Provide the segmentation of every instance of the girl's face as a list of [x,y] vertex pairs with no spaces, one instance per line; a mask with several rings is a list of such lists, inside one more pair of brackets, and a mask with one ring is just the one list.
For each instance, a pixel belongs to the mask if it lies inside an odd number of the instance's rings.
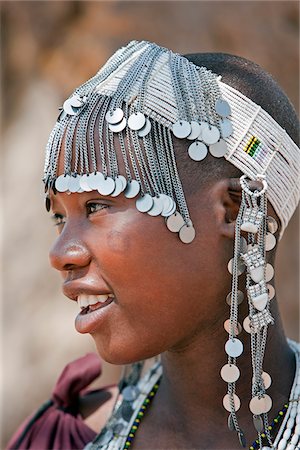
[[196,239],[190,244],[183,244],[176,233],[171,233],[165,225],[162,217],[151,217],[138,211],[135,206],[135,199],[126,199],[123,194],[115,198],[102,196],[96,191],[72,194],[60,193],[51,196],[51,206],[56,218],[59,234],[50,252],[50,263],[63,275],[63,291],[66,296],[75,301],[88,295],[113,294],[98,310],[77,316],[75,326],[79,332],[91,334],[102,357],[110,363],[123,364],[151,357],[170,349],[181,349],[207,331],[212,324],[219,321],[225,309],[223,295],[224,289],[230,291],[230,276],[226,269],[228,257],[221,252],[224,241],[218,230],[212,192],[208,189],[200,194],[196,194],[187,201],[196,231]]

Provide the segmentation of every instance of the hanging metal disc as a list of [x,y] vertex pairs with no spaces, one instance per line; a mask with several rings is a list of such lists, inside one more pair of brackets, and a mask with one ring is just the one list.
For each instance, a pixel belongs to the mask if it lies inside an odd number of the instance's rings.
[[124,113],[122,109],[120,108],[116,108],[115,110],[109,111],[106,113],[105,117],[106,121],[110,124],[116,124],[121,122],[124,116]]
[[272,300],[274,298],[275,294],[275,289],[271,284],[267,284],[268,294],[270,300]]
[[69,100],[69,104],[70,103],[72,107],[78,108],[82,107],[85,102],[83,99],[79,94],[75,93]]
[[68,189],[69,182],[70,180],[70,176],[68,175],[61,175],[56,179],[55,183],[55,187],[58,192],[66,192]]
[[230,431],[234,431],[235,429],[234,422],[231,414],[229,414],[227,423],[228,425],[228,427]]
[[272,382],[272,379],[268,372],[263,372],[262,375],[262,377],[265,389],[267,389],[271,386]]
[[104,428],[101,432],[100,436],[98,437],[97,438],[97,444],[103,446],[108,444],[113,438],[113,434],[112,430],[108,429],[109,428]]
[[[239,276],[243,273],[245,269],[245,265],[243,263],[240,259],[238,259],[237,270],[237,275]],[[233,257],[228,263],[228,270],[230,274],[233,274]]]
[[124,192],[125,197],[128,198],[134,198],[139,193],[140,189],[140,185],[137,180],[132,180],[127,183],[127,186]]
[[194,240],[195,236],[195,230],[193,226],[191,225],[189,226],[185,225],[180,229],[179,233],[179,237],[182,242],[187,244],[192,242]]
[[231,114],[231,110],[230,106],[227,101],[221,98],[220,98],[216,101],[215,105],[215,109],[218,115],[222,117],[227,117]]
[[266,251],[269,251],[273,249],[276,245],[276,238],[273,233],[268,232],[266,235]]
[[195,161],[200,161],[204,159],[207,155],[208,151],[207,146],[203,143],[199,141],[195,141],[190,145],[188,149],[188,153],[191,159]]
[[164,204],[163,201],[160,196],[153,198],[153,205],[149,211],[147,213],[151,216],[157,216],[161,214],[163,209]]
[[257,415],[253,415],[253,423],[255,428],[258,433],[262,433],[264,430],[264,426],[263,421],[261,416]]
[[127,181],[126,179],[123,175],[119,175],[116,177],[120,180],[121,180],[123,187],[122,186],[122,191],[124,191],[127,185]]
[[[226,319],[223,325],[225,330],[229,335],[231,333],[230,320],[231,319],[227,319],[227,321]],[[237,323],[234,330],[233,330],[236,336],[240,334],[242,330],[242,327],[240,323],[238,321]]]
[[120,408],[121,410],[121,415],[123,419],[127,422],[129,422],[131,418],[134,411],[130,403],[131,402],[123,402]]
[[179,120],[173,124],[172,129],[174,136],[180,139],[183,139],[188,137],[191,132],[191,127],[190,123],[184,120]]
[[247,333],[251,334],[252,330],[251,329],[250,323],[251,325],[250,318],[251,317],[247,316],[246,317],[243,322],[243,327],[244,329]]
[[106,196],[111,194],[114,191],[115,187],[115,182],[112,177],[107,177],[105,180],[104,176],[100,183],[98,187],[98,192],[102,195]]
[[74,193],[76,193],[80,188],[80,176],[71,176],[69,182],[68,188],[69,192]]
[[[239,290],[237,292],[237,304],[239,305],[243,302],[244,296],[243,292]],[[227,295],[226,300],[227,304],[230,306],[231,306],[232,292],[231,292]]]
[[243,352],[243,345],[241,341],[239,339],[235,338],[229,338],[225,345],[225,350],[228,355],[232,357],[239,357]]
[[205,143],[209,145],[214,144],[218,141],[220,137],[220,133],[217,127],[213,125],[207,124],[203,125],[202,126],[202,139]]
[[140,392],[138,388],[137,387],[133,385],[129,385],[123,389],[121,393],[124,399],[125,400],[129,402],[133,402],[138,396]]
[[121,179],[117,176],[114,181],[115,181],[115,187],[114,191],[110,194],[112,198],[113,197],[117,197],[123,190],[123,183]]
[[266,280],[267,282],[271,281],[274,276],[274,269],[273,267],[269,262],[266,266]]
[[128,125],[131,130],[136,130],[134,131],[140,130],[143,128],[146,122],[146,118],[144,114],[140,112],[138,112],[130,115],[128,119]]
[[224,139],[229,137],[233,133],[233,129],[232,124],[230,120],[225,118],[220,123],[221,134]]
[[163,210],[161,214],[164,217],[168,217],[172,215],[176,210],[176,203],[172,198],[171,200],[171,204],[169,209],[168,210],[164,209]]
[[212,144],[209,146],[209,150],[212,156],[216,157],[217,158],[224,157],[228,150],[227,143],[222,139],[219,140],[219,141],[214,144]]
[[121,131],[125,129],[127,122],[125,117],[124,116],[120,123],[114,124],[109,124],[109,126],[108,126],[110,130],[111,131],[115,133],[121,132]]
[[277,232],[278,228],[278,224],[276,220],[273,217],[269,216],[267,218],[267,228],[270,233],[275,234]]
[[153,197],[147,193],[145,194],[140,196],[136,201],[136,208],[141,212],[147,212],[152,208],[153,204]]
[[[223,399],[223,405],[226,410],[230,412],[231,412],[231,404],[230,395],[228,394],[226,394]],[[234,410],[237,411],[239,410],[241,403],[239,398],[236,394],[232,394],[234,407]]]
[[236,365],[232,364],[225,364],[222,368],[220,373],[221,375],[221,377],[225,382],[230,383],[236,382],[239,379],[240,375],[240,371]]
[[83,174],[80,179],[80,185],[81,189],[85,192],[89,192],[92,191],[88,183],[88,179],[90,175],[84,174]]
[[173,202],[172,198],[165,194],[160,194],[160,199],[162,200],[163,204],[163,209],[161,215],[164,216],[165,212],[166,212],[172,207],[173,203]]
[[182,227],[183,227],[185,223],[183,218],[179,212],[177,211],[175,211],[175,213],[168,217],[167,221],[166,222],[167,228],[172,232],[179,232]]
[[190,126],[191,124],[191,131],[189,135],[187,137],[188,140],[193,140],[197,139],[201,132],[201,128],[199,123],[195,121],[191,121]]
[[244,432],[240,429],[240,431],[238,433],[238,437],[240,444],[242,448],[246,448],[247,444],[246,439]]
[[144,137],[150,133],[151,129],[151,123],[149,119],[150,118],[146,118],[146,120],[145,124],[138,132],[138,136],[140,137]]
[[256,415],[260,415],[269,412],[272,407],[272,400],[270,396],[266,394],[265,394],[260,398],[257,396],[253,397],[250,401],[249,406],[250,411],[254,414]]
[[87,178],[87,181],[86,181],[91,190],[98,190],[99,185],[100,187],[101,182],[104,178],[104,175],[100,172],[90,174]]
[[73,108],[71,104],[71,99],[67,99],[63,104],[63,110],[69,115],[76,115],[76,111]]

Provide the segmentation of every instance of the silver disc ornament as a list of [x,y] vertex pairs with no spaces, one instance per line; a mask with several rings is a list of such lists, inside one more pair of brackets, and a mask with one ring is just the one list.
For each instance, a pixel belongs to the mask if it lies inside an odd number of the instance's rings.
[[124,114],[123,110],[121,108],[117,108],[113,110],[107,112],[105,117],[106,121],[110,124],[116,124],[122,121]]
[[152,208],[153,204],[153,198],[150,194],[146,193],[146,194],[140,196],[136,201],[136,207],[138,211],[143,212],[147,212]]
[[66,192],[68,189],[70,178],[70,176],[68,175],[61,175],[56,179],[55,183],[55,187],[58,192]]
[[98,188],[98,192],[102,195],[106,196],[109,195],[114,191],[115,187],[115,181],[110,177],[103,178],[105,177],[103,177]]
[[239,357],[242,354],[243,350],[243,345],[241,341],[239,339],[235,338],[229,338],[225,345],[225,350],[228,355],[235,358],[235,357]]
[[196,161],[200,161],[204,159],[207,155],[208,151],[207,147],[204,143],[197,141],[195,141],[189,146],[188,151],[189,156],[192,160]]
[[212,156],[216,157],[217,158],[224,157],[228,150],[226,141],[222,139],[219,140],[219,141],[214,144],[212,144],[209,146],[209,150]]
[[112,430],[105,428],[104,428],[101,433],[99,437],[98,439],[97,437],[97,442],[98,446],[100,444],[101,446],[106,445],[112,440],[114,436]]
[[174,136],[180,139],[183,139],[188,137],[191,132],[191,126],[189,122],[184,120],[179,120],[173,124],[172,129]]
[[115,132],[113,133],[118,133],[124,130],[126,126],[127,122],[125,117],[124,116],[120,123],[114,124],[109,124],[109,127],[110,131]]
[[222,117],[228,117],[231,113],[231,109],[229,103],[225,100],[221,98],[220,98],[216,101],[215,105],[215,109],[218,115]]
[[98,172],[90,174],[86,181],[91,190],[98,190],[99,186],[100,188],[101,183],[104,178],[104,176],[101,172]]
[[134,131],[140,130],[143,128],[146,122],[146,119],[144,114],[140,112],[138,112],[130,115],[128,119],[128,125],[131,130],[136,130]]
[[170,205],[169,209],[164,208],[161,214],[164,217],[168,217],[172,215],[176,210],[176,203],[171,197],[170,200]]
[[[239,290],[237,292],[237,304],[239,305],[243,302],[244,296],[243,292]],[[230,306],[231,306],[232,296],[232,292],[231,292],[227,295],[226,299],[226,303]]]
[[140,190],[140,185],[138,181],[136,180],[132,180],[127,183],[127,186],[124,192],[125,197],[128,198],[133,198],[137,196]]
[[136,386],[130,385],[124,388],[121,393],[125,401],[133,402],[138,396],[140,392],[138,388]]
[[71,98],[69,98],[64,102],[63,106],[63,110],[69,115],[76,115],[78,111],[78,109],[82,107],[85,102],[78,94],[74,94]]
[[273,233],[268,232],[267,234],[266,232],[266,251],[269,251],[273,249],[276,245],[276,238]]
[[167,218],[166,224],[168,229],[172,232],[179,232],[182,227],[183,227],[185,223],[183,218],[179,212],[177,210],[176,212]]
[[185,225],[180,229],[179,233],[179,237],[180,239],[183,243],[190,243],[194,240],[195,236],[195,230],[193,226],[191,225]]
[[215,126],[207,123],[202,125],[202,139],[205,143],[209,145],[217,143],[220,137],[220,133],[218,128]]
[[143,137],[147,136],[150,133],[151,129],[151,123],[149,119],[150,118],[146,118],[146,120],[145,124],[138,132],[138,136],[142,138]]
[[114,180],[115,182],[115,186],[114,191],[110,194],[112,197],[116,197],[122,193],[124,189],[124,185],[122,179],[121,180],[120,176],[116,176]]
[[68,190],[72,193],[76,193],[80,188],[80,176],[71,176],[69,182]]
[[153,205],[149,211],[147,213],[151,216],[157,216],[161,214],[163,209],[164,204],[159,194],[159,196],[153,197]]
[[267,218],[267,228],[270,233],[275,234],[278,229],[278,224],[276,220],[273,217],[269,216]]
[[173,199],[167,195],[165,194],[160,194],[160,198],[163,204],[163,208],[161,214],[161,215],[165,217],[165,213],[169,211],[173,206]]
[[194,140],[198,138],[201,132],[201,127],[199,123],[195,121],[191,121],[190,126],[191,124],[191,131],[189,135],[187,137],[188,140]]
[[80,186],[81,188],[84,192],[88,192],[92,191],[92,190],[89,185],[88,182],[89,175],[87,174],[83,174],[80,179]]
[[[229,412],[231,412],[231,399],[229,394],[226,394],[223,399],[223,405],[225,409]],[[232,394],[232,397],[234,406],[234,410],[237,411],[239,410],[241,403],[239,398],[236,394]]]
[[220,122],[220,126],[221,132],[223,138],[227,138],[232,135],[233,129],[233,128],[230,120],[225,118]]
[[225,382],[230,383],[236,382],[239,379],[240,375],[240,371],[236,365],[232,364],[225,364],[222,368],[220,373],[221,375],[221,377]]

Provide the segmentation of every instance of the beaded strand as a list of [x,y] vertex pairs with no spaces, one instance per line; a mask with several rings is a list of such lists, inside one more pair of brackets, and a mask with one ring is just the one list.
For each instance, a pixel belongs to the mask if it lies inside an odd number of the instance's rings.
[[[286,403],[280,411],[279,411],[277,416],[276,416],[268,427],[268,431],[272,431],[283,419],[287,411],[288,407],[288,403]],[[254,450],[258,449],[260,444],[258,439],[256,439],[249,448],[249,450]],[[264,432],[260,435],[262,439],[268,438],[267,437],[266,433],[264,433]]]

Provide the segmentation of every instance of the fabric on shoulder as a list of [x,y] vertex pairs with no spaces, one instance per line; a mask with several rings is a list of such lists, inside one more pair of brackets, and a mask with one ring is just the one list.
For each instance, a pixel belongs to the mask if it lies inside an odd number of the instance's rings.
[[77,404],[79,395],[83,395],[87,390],[88,385],[100,375],[102,370],[101,361],[95,353],[89,353],[84,356],[68,364],[60,375],[52,393],[51,399],[42,405],[35,413],[25,420],[8,443],[7,450],[18,449],[45,450],[55,449],[72,450],[83,449],[87,443],[93,440],[97,434],[85,424],[79,413]]

